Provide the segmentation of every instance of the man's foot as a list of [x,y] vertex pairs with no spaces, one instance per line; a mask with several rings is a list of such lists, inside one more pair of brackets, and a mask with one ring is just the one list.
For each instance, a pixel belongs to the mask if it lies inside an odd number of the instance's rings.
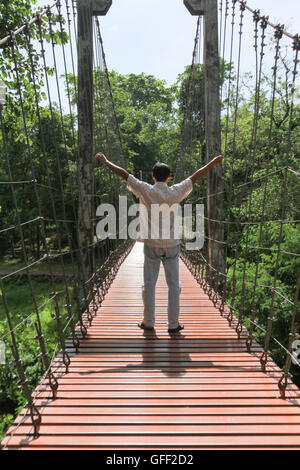
[[147,331],[154,331],[154,327],[152,327],[146,326],[143,322],[139,322],[141,323],[138,323],[138,327]]
[[168,332],[171,333],[176,333],[182,330],[183,328],[184,330],[184,325],[179,323],[177,327],[172,329],[168,329]]

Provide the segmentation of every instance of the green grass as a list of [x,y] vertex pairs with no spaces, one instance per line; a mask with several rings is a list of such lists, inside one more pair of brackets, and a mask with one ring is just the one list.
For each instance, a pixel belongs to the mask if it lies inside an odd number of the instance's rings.
[[[4,276],[5,275],[10,274],[21,269],[25,268],[25,264],[18,259],[14,259],[8,258],[1,261],[0,264],[0,275]],[[37,264],[29,268],[32,275],[49,275],[49,268],[48,263],[45,261]],[[55,276],[62,276],[63,272],[61,263],[56,261],[56,263],[52,262],[52,271]],[[64,263],[64,270],[67,275],[73,275],[72,263]],[[25,269],[22,273],[26,273]]]
[[[43,282],[34,280],[32,282],[34,298],[27,282],[24,277],[14,282],[10,279],[3,280],[5,296],[11,319],[14,328],[29,316],[31,317],[15,330],[15,337],[18,347],[21,360],[30,389],[34,390],[44,372],[43,363],[37,357],[40,352],[39,341],[35,339],[36,335],[35,323],[37,319],[34,300],[39,307],[39,316],[49,358],[51,360],[55,347],[58,342],[57,322],[53,317],[55,313],[55,301],[50,299],[53,288],[48,278],[41,278]],[[17,385],[18,379],[16,369],[9,363],[13,358],[10,349],[11,338],[9,334],[5,339],[6,347],[6,365],[0,365],[0,434],[4,435],[7,429],[13,422],[15,417],[26,403],[22,391]],[[65,307],[66,299],[65,285],[57,283],[55,287],[56,292],[62,292],[57,295],[58,304],[63,325],[67,323]],[[9,331],[7,319],[2,299],[0,303],[0,338]],[[72,310],[74,314],[74,302],[71,296]]]

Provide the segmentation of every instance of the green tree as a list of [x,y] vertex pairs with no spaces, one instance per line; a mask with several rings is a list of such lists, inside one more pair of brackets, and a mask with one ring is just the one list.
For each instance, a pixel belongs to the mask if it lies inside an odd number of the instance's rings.
[[121,132],[125,156],[131,171],[138,175],[141,170],[148,181],[151,181],[151,170],[156,161],[172,162],[175,158],[177,146],[177,136],[176,111],[174,106],[175,92],[175,87],[167,87],[164,81],[158,80],[153,76],[142,74],[138,75],[132,74],[124,76],[113,71],[109,73],[114,99],[117,118]]

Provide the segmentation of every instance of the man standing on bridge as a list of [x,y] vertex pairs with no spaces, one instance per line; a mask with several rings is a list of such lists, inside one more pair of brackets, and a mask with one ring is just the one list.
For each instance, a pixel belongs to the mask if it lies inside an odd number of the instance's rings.
[[152,207],[172,206],[177,205],[190,194],[196,181],[207,173],[213,167],[222,163],[222,154],[216,157],[181,183],[170,186],[166,183],[170,180],[170,168],[165,163],[156,163],[151,174],[155,184],[151,185],[136,178],[126,170],[115,165],[108,160],[103,153],[98,153],[94,156],[117,175],[127,181],[127,188],[140,199],[140,218],[142,227],[146,215],[146,228],[144,223],[144,231],[140,226],[140,233],[151,235],[138,238],[144,243],[144,284],[142,288],[144,307],[144,320],[137,326],[148,331],[153,331],[155,322],[155,289],[161,262],[163,263],[168,290],[168,333],[176,333],[185,327],[179,321],[179,298],[181,288],[179,278],[179,263],[180,241],[175,235],[174,224],[174,213],[168,222],[169,234],[168,239],[164,235],[165,220],[161,217],[153,217]]

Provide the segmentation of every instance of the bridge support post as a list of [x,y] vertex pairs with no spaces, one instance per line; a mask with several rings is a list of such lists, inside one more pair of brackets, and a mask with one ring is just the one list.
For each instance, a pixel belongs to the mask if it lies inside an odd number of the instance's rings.
[[106,14],[112,4],[112,0],[77,0],[78,26],[78,145],[77,168],[78,193],[79,197],[78,210],[78,242],[80,253],[79,274],[80,272],[80,299],[85,296],[82,287],[91,276],[94,263],[93,249],[94,237],[93,188],[94,177],[93,162],[93,60],[93,16]]
[[[219,81],[218,27],[218,7],[217,0],[184,0],[184,4],[192,15],[204,15],[204,84],[205,94],[204,98],[205,110],[206,161],[211,160],[215,156],[221,153],[220,110]],[[225,268],[224,239],[224,223],[215,221],[224,221],[223,198],[223,192],[224,188],[223,184],[221,167],[214,167],[209,173],[207,177],[207,213],[208,223],[207,227],[208,245],[208,262],[219,274],[217,275],[214,270],[209,270],[209,276],[212,287],[222,293],[225,278],[220,273],[225,273]]]

